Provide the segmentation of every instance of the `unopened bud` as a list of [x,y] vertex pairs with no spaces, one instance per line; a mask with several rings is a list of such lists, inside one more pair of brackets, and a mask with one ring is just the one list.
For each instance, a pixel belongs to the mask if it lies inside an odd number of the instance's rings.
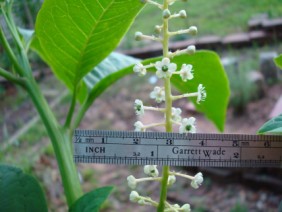
[[187,47],[187,53],[190,55],[195,53],[196,49],[197,48],[193,45],[191,45]]
[[147,202],[143,199],[139,199],[141,200],[138,200],[138,204],[141,205],[145,205],[146,203]]
[[179,17],[184,18],[188,17],[187,16],[186,11],[185,10],[181,10],[179,13]]
[[156,33],[160,33],[162,29],[162,27],[158,25],[155,26],[155,31]]
[[139,198],[140,198],[139,194],[135,191],[132,191],[130,194],[130,201],[134,202],[138,202]]
[[176,177],[174,175],[170,175],[168,178],[167,186],[168,185],[169,186],[173,185],[176,181]]
[[163,12],[163,18],[166,19],[170,17],[171,15],[170,11],[167,9],[166,8]]
[[190,205],[188,204],[184,204],[181,208],[183,212],[190,212],[191,210]]
[[138,41],[142,40],[142,37],[143,33],[141,32],[136,32],[135,35],[135,40]]
[[194,35],[196,35],[198,31],[196,26],[192,26],[190,27],[189,28],[189,34]]

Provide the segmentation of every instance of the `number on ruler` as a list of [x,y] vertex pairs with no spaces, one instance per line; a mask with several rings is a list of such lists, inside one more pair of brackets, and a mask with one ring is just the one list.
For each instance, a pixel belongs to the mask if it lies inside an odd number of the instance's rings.
[[263,155],[259,155],[256,157],[260,160],[266,159],[265,158],[265,156]]
[[237,152],[235,152],[233,156],[236,160],[237,159],[239,158],[239,153]]
[[202,140],[200,143],[201,146],[206,146],[207,145],[207,141],[206,140]]
[[173,140],[171,139],[167,139],[166,142],[167,145],[172,145],[173,144]]
[[238,147],[239,146],[239,142],[236,140],[234,140],[233,143],[233,147]]
[[133,138],[133,144],[139,144],[139,140],[140,142],[139,138]]
[[264,141],[264,147],[269,148],[271,147],[271,145],[270,141],[266,141],[265,143]]
[[76,142],[82,142],[82,141],[81,137],[78,137],[77,135],[75,143]]
[[142,156],[141,155],[141,153],[139,152],[133,152],[133,156],[136,157]]

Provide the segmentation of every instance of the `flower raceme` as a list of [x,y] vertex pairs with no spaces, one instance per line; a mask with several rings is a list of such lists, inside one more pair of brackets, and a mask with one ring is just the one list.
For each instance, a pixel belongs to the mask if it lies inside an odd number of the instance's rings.
[[[161,42],[163,46],[163,58],[155,63],[146,64],[139,62],[133,67],[133,71],[140,76],[145,76],[149,70],[155,70],[156,78],[164,81],[164,86],[157,86],[151,91],[149,95],[159,106],[164,102],[165,108],[148,106],[143,104],[142,100],[136,99],[134,103],[134,109],[137,116],[141,116],[148,110],[161,113],[164,120],[158,123],[143,124],[140,120],[134,123],[135,131],[139,131],[143,132],[152,127],[161,126],[165,127],[168,132],[172,132],[172,125],[179,125],[179,133],[196,133],[196,128],[195,124],[196,120],[194,117],[184,118],[181,117],[182,109],[173,107],[173,102],[182,98],[195,98],[198,104],[205,100],[207,96],[205,87],[201,84],[199,84],[197,90],[191,93],[187,93],[180,95],[172,95],[170,86],[172,77],[178,77],[187,84],[188,89],[189,87],[189,82],[194,79],[194,70],[192,65],[187,63],[181,64],[177,64],[173,62],[173,58],[180,55],[186,55],[188,57],[196,52],[196,47],[191,45],[184,49],[171,52],[169,51],[168,46],[169,38],[176,35],[188,34],[193,36],[197,34],[198,30],[196,26],[191,26],[187,29],[183,29],[176,31],[169,31],[169,20],[177,18],[186,18],[187,16],[185,9],[175,13],[170,11],[169,6],[178,1],[176,0],[163,0],[163,4],[153,0],[141,0],[141,2],[155,6],[162,11],[161,13],[163,20],[162,24],[155,25],[154,32],[155,30],[154,36],[146,35],[141,32],[135,32],[135,40],[139,41],[148,40]],[[138,183],[149,181],[157,181],[161,182],[162,192],[166,190],[168,186],[172,186],[176,181],[176,177],[183,177],[191,181],[191,187],[197,189],[203,183],[203,177],[202,173],[199,173],[194,176],[191,176],[177,172],[173,172],[169,171],[169,168],[163,169],[162,176],[159,177],[159,172],[156,165],[147,165],[143,167],[146,177],[137,179],[131,174],[127,179],[128,185],[131,189],[135,189]],[[177,204],[169,204],[166,200],[165,196],[161,194],[159,203],[153,200],[149,197],[145,197],[138,194],[137,191],[132,191],[130,195],[130,200],[140,205],[150,205],[158,208],[158,211],[163,211],[168,212],[172,211],[191,212],[190,204],[185,204],[181,206]],[[195,70],[195,74],[197,74],[197,70]]]

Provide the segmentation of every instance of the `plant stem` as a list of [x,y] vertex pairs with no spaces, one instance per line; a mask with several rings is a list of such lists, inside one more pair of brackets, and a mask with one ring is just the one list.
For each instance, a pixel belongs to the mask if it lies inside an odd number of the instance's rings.
[[189,93],[181,95],[173,96],[171,97],[173,101],[176,100],[183,98],[193,97],[197,97],[198,95],[198,93],[196,92],[194,93]]
[[76,102],[76,100],[77,88],[75,88],[72,96],[72,100],[71,105],[68,112],[66,120],[64,126],[66,129],[69,128],[71,123],[75,108]]
[[[20,39],[20,35],[18,33],[17,28],[12,17],[11,8],[12,2],[11,0],[8,10],[6,11],[2,9],[5,18],[8,26],[18,48],[19,52],[18,59],[15,55],[7,40],[1,27],[0,28],[0,40],[2,43],[4,48],[7,52],[9,57],[13,63],[17,72],[22,78],[24,83],[24,87],[30,96],[34,105],[37,110],[46,129],[52,143],[57,160],[64,188],[67,201],[69,207],[80,197],[82,196],[82,191],[77,171],[75,165],[73,161],[72,153],[72,149],[69,141],[71,140],[64,128],[60,126],[51,110],[38,85],[32,75],[32,71],[29,63],[28,58]],[[20,83],[19,79],[20,79],[3,69],[0,69],[0,75],[11,81],[16,83]]]
[[[165,115],[166,113],[166,132],[172,132],[171,112],[172,108],[171,89],[171,87],[170,78],[165,78],[165,94],[166,110]],[[163,212],[165,208],[165,205],[167,197],[167,183],[169,175],[169,170],[170,170],[169,166],[163,166],[161,187],[160,198],[158,207],[157,211],[159,212]],[[168,23],[168,19],[163,18],[163,57],[168,57],[168,48],[169,38]],[[168,0],[164,0],[163,6],[163,10],[168,9]]]
[[27,91],[31,97],[32,100],[45,126],[52,143],[60,171],[64,188],[67,201],[69,207],[82,195],[82,191],[79,180],[77,171],[75,165],[73,161],[71,147],[70,148],[69,138],[62,128],[56,120],[45,99],[40,91],[40,89],[34,79],[29,79],[27,86]]
[[23,87],[25,86],[25,82],[23,78],[19,77],[16,76],[0,67],[0,76],[1,76],[8,80],[9,81],[10,81]]
[[12,61],[11,61],[15,67],[15,68],[17,72],[20,76],[23,76],[24,71],[20,65],[19,64],[17,59],[14,54],[12,49],[9,44],[4,34],[2,27],[0,29],[0,40],[2,43],[4,48],[7,52],[9,57]]

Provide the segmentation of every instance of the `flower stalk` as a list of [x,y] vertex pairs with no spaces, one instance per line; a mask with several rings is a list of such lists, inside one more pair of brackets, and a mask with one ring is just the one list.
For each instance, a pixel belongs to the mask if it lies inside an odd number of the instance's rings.
[[[150,98],[154,99],[158,103],[165,103],[165,108],[158,108],[150,106],[144,106],[142,101],[138,99],[135,100],[134,107],[136,115],[141,116],[148,110],[164,113],[164,121],[159,123],[145,124],[139,121],[134,124],[135,128],[135,131],[145,131],[149,128],[157,126],[164,126],[166,132],[173,132],[173,125],[175,124],[179,126],[179,133],[196,133],[195,121],[197,120],[193,117],[182,119],[181,114],[182,112],[180,108],[173,108],[173,102],[182,98],[197,98],[197,104],[205,100],[206,96],[205,88],[201,83],[198,87],[198,91],[179,95],[172,95],[171,82],[171,77],[180,77],[184,82],[188,82],[194,78],[193,67],[191,64],[182,64],[180,70],[177,70],[177,65],[170,60],[174,57],[185,54],[188,55],[194,54],[196,50],[195,46],[189,46],[185,49],[172,52],[169,51],[169,41],[170,37],[181,34],[197,35],[197,28],[194,26],[189,27],[189,29],[172,32],[169,31],[169,20],[173,18],[184,18],[187,16],[184,10],[172,15],[168,7],[177,1],[175,0],[164,0],[162,5],[152,3],[152,1],[144,0],[143,2],[149,3],[162,9],[162,15],[163,19],[161,25],[156,25],[155,30],[159,35],[159,37],[144,36],[141,32],[137,32],[135,36],[136,40],[148,39],[161,41],[163,48],[163,56],[162,60],[148,65],[144,65],[139,62],[134,66],[133,71],[140,76],[144,76],[147,72],[147,68],[155,68],[157,78],[162,79],[164,83],[163,87],[156,86],[150,94]],[[194,188],[198,188],[204,180],[201,172],[194,176],[195,177],[171,171],[169,166],[163,166],[161,177],[158,177],[158,171],[155,165],[146,165],[143,172],[151,177],[137,179],[131,175],[127,178],[129,187],[135,190],[137,183],[141,183],[145,181],[159,181],[161,186],[160,193],[160,197],[158,203],[153,204],[148,200],[141,196],[135,191],[131,191],[130,200],[141,205],[151,205],[156,207],[158,212],[171,211],[181,211],[190,212],[190,204],[185,204],[181,207],[176,204],[174,205],[170,204],[166,201],[167,197],[168,188],[174,184],[176,180],[176,177],[183,177],[191,181],[191,186]]]

